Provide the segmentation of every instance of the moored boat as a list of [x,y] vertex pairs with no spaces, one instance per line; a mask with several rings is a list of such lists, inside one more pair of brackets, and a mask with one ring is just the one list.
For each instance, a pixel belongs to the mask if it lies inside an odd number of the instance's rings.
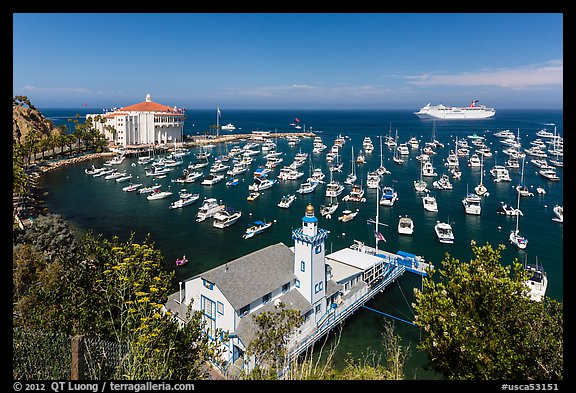
[[163,199],[174,194],[170,191],[159,191],[159,189],[156,189],[149,195],[147,197],[148,200],[154,200]]
[[282,197],[280,202],[278,203],[278,207],[283,208],[288,208],[292,205],[296,198],[296,196],[292,194],[293,195],[286,195]]
[[451,225],[448,223],[437,221],[437,223],[434,228],[439,241],[442,243],[451,244],[454,242],[454,236]]
[[245,233],[242,235],[243,239],[247,239],[252,237],[257,234],[261,233],[266,230],[271,226],[272,226],[272,222],[255,221],[252,225],[247,228]]
[[213,226],[217,228],[225,228],[232,225],[238,221],[242,215],[242,212],[231,207],[227,207],[222,210],[218,211],[213,217]]
[[399,219],[398,225],[397,229],[399,234],[401,234],[412,235],[414,230],[414,224],[412,219],[408,216],[401,216]]

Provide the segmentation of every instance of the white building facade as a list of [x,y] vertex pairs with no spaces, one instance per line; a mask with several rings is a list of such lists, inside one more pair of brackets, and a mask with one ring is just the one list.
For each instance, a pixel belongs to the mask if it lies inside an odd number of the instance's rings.
[[288,309],[298,309],[305,320],[294,336],[303,337],[308,336],[316,329],[320,320],[332,309],[331,305],[341,296],[342,285],[336,283],[328,278],[324,252],[328,231],[318,228],[318,221],[314,214],[314,208],[309,204],[302,220],[302,227],[292,231],[292,237],[295,241],[293,250],[282,243],[272,245],[200,274],[182,283],[180,291],[171,295],[165,306],[166,310],[172,312],[181,323],[186,323],[186,311],[191,303],[192,310],[202,311],[207,333],[213,339],[220,332],[225,333],[229,339],[225,344],[223,358],[223,366],[239,361],[245,366],[251,368],[251,360],[243,356],[250,342],[257,336],[258,328],[251,317],[266,311],[273,312],[280,301]]
[[95,128],[104,134],[109,141],[113,141],[116,146],[126,147],[130,145],[146,145],[182,142],[184,137],[184,122],[185,118],[184,111],[175,107],[171,107],[151,101],[151,94],[147,94],[145,101],[108,112],[99,115],[105,122],[95,120],[96,114],[87,114],[86,119],[91,118]]

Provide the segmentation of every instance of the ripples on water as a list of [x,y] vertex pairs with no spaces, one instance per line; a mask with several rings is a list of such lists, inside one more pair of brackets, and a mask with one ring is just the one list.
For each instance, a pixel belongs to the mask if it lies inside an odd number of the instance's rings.
[[[415,135],[423,143],[431,140],[433,121],[420,120],[408,111],[230,111],[223,113],[223,122],[233,122],[243,133],[254,130],[289,131],[289,125],[297,116],[306,127],[320,132],[327,149],[319,155],[312,155],[312,139],[304,139],[295,147],[289,147],[286,140],[278,139],[278,150],[284,152],[284,161],[272,174],[273,179],[281,166],[291,164],[294,155],[300,151],[310,153],[310,158],[301,169],[306,175],[298,181],[283,182],[266,191],[254,202],[246,202],[252,171],[265,161],[260,154],[237,188],[227,188],[223,182],[211,187],[197,183],[184,185],[187,190],[202,195],[198,202],[182,209],[168,210],[169,203],[176,199],[180,184],[170,183],[198,150],[194,150],[184,164],[158,183],[174,191],[173,197],[150,202],[142,195],[121,191],[126,184],[85,175],[84,170],[89,164],[83,163],[57,170],[44,176],[42,184],[48,193],[46,200],[49,210],[61,214],[82,228],[93,228],[95,232],[127,238],[133,230],[140,239],[148,232],[166,258],[167,267],[174,270],[174,260],[185,253],[191,263],[176,270],[177,282],[278,241],[292,247],[291,230],[299,226],[307,203],[314,205],[322,227],[331,231],[327,244],[328,252],[351,245],[354,239],[374,245],[373,225],[367,225],[367,219],[375,217],[376,195],[374,190],[366,190],[367,203],[355,204],[342,203],[330,222],[320,216],[317,209],[326,202],[324,185],[311,194],[300,196],[289,210],[276,207],[283,195],[294,193],[310,172],[309,163],[322,168],[328,182],[330,177],[325,157],[338,133],[348,136],[341,159],[344,164],[343,171],[333,177],[342,182],[351,168],[351,145],[357,155],[365,136],[371,137],[375,147],[366,164],[357,166],[358,178],[365,185],[366,173],[380,166],[379,136],[395,135],[397,128],[400,143]],[[444,163],[457,135],[460,140],[473,133],[485,136],[494,155],[484,160],[484,182],[490,195],[482,200],[482,216],[466,216],[461,201],[469,188],[471,192],[480,180],[480,168],[468,168],[465,158],[459,159],[463,178],[453,181],[453,190],[433,190],[431,178],[425,178],[437,199],[439,211],[434,214],[423,210],[420,194],[415,193],[412,182],[419,178],[420,162],[414,158],[421,152],[413,148],[404,165],[400,166],[391,161],[392,151],[384,147],[384,164],[391,173],[380,183],[396,187],[398,199],[394,207],[380,207],[380,221],[389,226],[379,228],[388,241],[379,247],[394,252],[402,250],[421,255],[439,267],[446,253],[463,261],[472,259],[470,241],[474,239],[478,244],[507,245],[500,262],[507,265],[515,258],[543,263],[549,278],[547,295],[561,301],[563,297],[563,225],[552,221],[554,204],[563,204],[563,169],[557,169],[561,182],[549,182],[537,174],[537,168],[526,160],[525,183],[534,189],[535,197],[521,199],[520,232],[530,240],[526,251],[517,250],[508,243],[508,234],[515,226],[515,218],[496,214],[500,201],[516,206],[516,195],[513,187],[520,181],[520,171],[511,171],[512,183],[494,183],[488,171],[497,162],[502,165],[507,157],[501,153],[502,146],[492,134],[503,129],[520,130],[523,147],[527,147],[537,131],[554,122],[562,135],[562,113],[546,111],[499,111],[494,119],[479,121],[436,121],[436,138],[447,145],[432,159],[438,174],[447,172]],[[339,362],[348,351],[359,357],[367,347],[379,348],[384,316],[362,308],[347,320],[339,348]],[[370,302],[369,307],[412,321],[413,288],[421,285],[420,277],[406,273],[400,280]],[[196,224],[195,215],[204,197],[215,197],[242,211],[244,215],[238,223],[223,230],[212,227],[211,220]],[[396,322],[395,326],[406,342],[411,342],[413,354],[408,366],[407,376],[412,377],[415,371],[418,378],[434,378],[422,369],[424,357],[414,349],[420,332],[412,326]],[[189,111],[185,127],[186,134],[197,135],[214,122],[214,111]],[[452,222],[456,243],[449,245],[438,243],[433,228],[437,220]],[[241,237],[251,220],[276,220],[269,230],[246,241]],[[413,237],[397,235],[398,216],[409,214],[416,224]],[[131,167],[136,158],[128,158],[118,169],[132,174],[147,184],[150,180],[141,166]],[[56,120],[72,117],[81,110],[44,110],[45,115]],[[344,208],[360,209],[359,215],[351,222],[341,223],[336,218]],[[543,197],[535,192],[538,185],[543,185],[547,192]],[[212,157],[226,151],[220,146],[213,149]],[[93,162],[97,166],[104,164],[104,159]],[[348,185],[340,199],[350,191]]]

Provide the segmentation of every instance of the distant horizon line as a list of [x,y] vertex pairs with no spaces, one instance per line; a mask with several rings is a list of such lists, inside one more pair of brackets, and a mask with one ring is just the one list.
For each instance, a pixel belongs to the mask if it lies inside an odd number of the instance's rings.
[[[385,109],[386,108],[372,109],[346,108],[323,108],[319,109],[299,108],[224,108],[218,107],[214,108],[196,108],[178,107],[176,108],[194,111],[192,110],[205,111],[209,110],[215,112],[218,108],[222,111],[234,110],[235,111],[252,111],[256,110],[261,111],[416,111],[421,108],[407,108]],[[78,107],[67,106],[51,107],[43,107],[35,106],[39,109],[72,109],[95,110],[103,110],[108,108],[94,107],[86,107],[82,106]],[[510,107],[512,108],[498,108],[497,111],[504,110],[556,110],[563,111],[563,107],[557,108],[522,107],[524,108]],[[121,107],[114,107],[117,109],[121,109]]]

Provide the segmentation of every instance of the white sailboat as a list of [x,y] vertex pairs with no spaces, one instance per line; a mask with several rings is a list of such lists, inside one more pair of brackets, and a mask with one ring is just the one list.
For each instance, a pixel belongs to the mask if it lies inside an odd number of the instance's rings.
[[539,265],[536,257],[536,265],[525,264],[525,270],[529,273],[528,279],[524,282],[528,288],[527,296],[533,301],[541,301],[545,295],[547,287],[548,281],[547,276],[541,264]]
[[[512,244],[520,249],[525,249],[527,246],[528,240],[524,237],[520,235],[519,230],[519,216],[520,215],[516,214],[516,226],[515,230],[510,232],[509,239]],[[517,198],[517,210],[519,210],[520,197],[521,193],[518,193]]]
[[523,157],[522,160],[522,166],[521,179],[520,183],[516,188],[517,191],[519,195],[524,196],[533,196],[535,195],[531,192],[530,192],[527,186],[525,186],[524,181],[524,175],[525,157]]
[[475,191],[478,196],[488,196],[487,189],[485,185],[483,183],[483,161],[484,155],[481,156],[480,176],[480,183],[475,187]]
[[[341,191],[338,193],[334,192],[328,193],[327,194],[330,198],[330,203],[325,205],[321,205],[320,209],[320,213],[322,217],[324,217],[328,219],[331,219],[333,213],[338,209],[339,205],[337,197],[341,192]],[[331,180],[329,184],[334,184],[333,181],[333,172],[330,172],[330,174]],[[336,202],[334,202],[334,198],[336,198]],[[341,185],[342,189],[345,187]]]
[[420,160],[421,166],[420,175],[419,180],[415,180],[414,183],[414,187],[417,192],[427,192],[427,184],[423,179],[423,160]]
[[348,185],[353,185],[357,179],[356,170],[355,171],[354,151],[353,147],[352,145],[351,156],[351,172],[347,177],[344,183]]
[[390,174],[390,170],[389,172],[385,167],[383,163],[383,159],[382,140],[382,136],[379,136],[380,142],[380,166],[376,171],[376,172],[379,176],[383,176],[385,174]]

